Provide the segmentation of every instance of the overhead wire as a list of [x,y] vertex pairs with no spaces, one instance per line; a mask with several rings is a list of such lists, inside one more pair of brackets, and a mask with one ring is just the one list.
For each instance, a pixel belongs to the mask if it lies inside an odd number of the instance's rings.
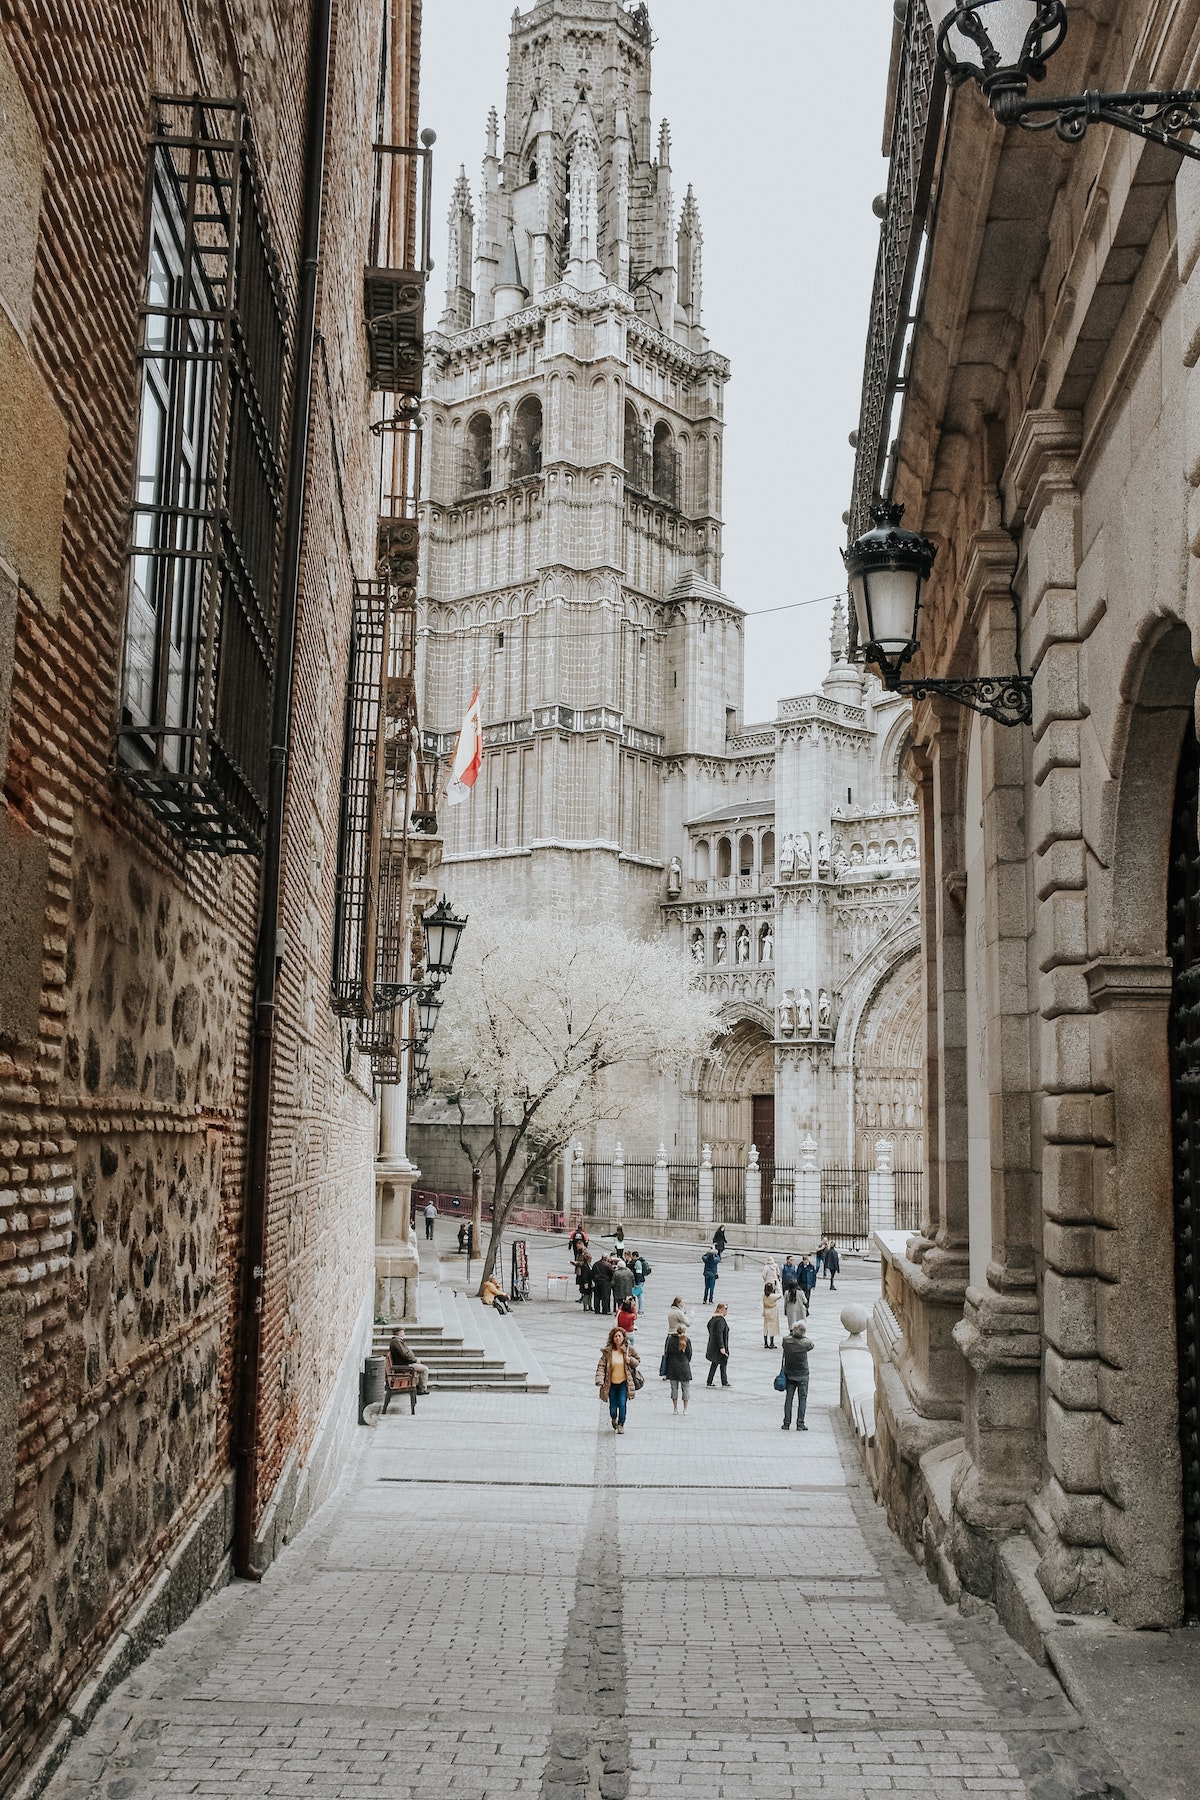
[[[537,638],[543,641],[568,638],[579,641],[616,636],[633,631],[657,635],[684,625],[688,621],[680,619],[656,625],[645,625],[631,619],[622,619],[616,625],[600,629],[590,628],[583,634],[573,628],[540,629],[530,622],[537,614],[525,612],[519,614],[480,620],[446,629],[423,627],[425,637],[447,639],[486,629],[515,632],[524,626],[525,638]],[[845,592],[838,592],[742,613],[744,623],[786,612],[846,599]],[[588,602],[571,602],[574,607],[585,606]],[[545,614],[552,602],[538,610]],[[451,604],[426,601],[426,605]],[[651,602],[651,604],[669,604],[669,602]]]

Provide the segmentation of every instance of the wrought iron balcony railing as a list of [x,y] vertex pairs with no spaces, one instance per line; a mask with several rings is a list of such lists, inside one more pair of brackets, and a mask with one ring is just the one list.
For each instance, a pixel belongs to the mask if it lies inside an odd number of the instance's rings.
[[[430,192],[432,132],[425,132],[419,145],[375,144],[370,247],[364,282],[364,298],[370,381],[375,390],[420,396],[424,355],[424,300],[430,261]],[[419,203],[417,191],[418,169],[421,177]]]
[[945,86],[926,0],[908,0],[893,102],[889,175],[870,315],[848,536],[851,543],[869,527],[872,503],[888,486],[887,464],[892,443],[895,400],[903,391],[915,285],[919,271],[943,116]]

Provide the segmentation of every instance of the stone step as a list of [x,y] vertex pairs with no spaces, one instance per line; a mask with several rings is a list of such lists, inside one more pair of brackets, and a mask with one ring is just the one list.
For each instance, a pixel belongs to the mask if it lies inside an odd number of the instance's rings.
[[[548,1392],[549,1384],[511,1315],[501,1317],[471,1294],[426,1282],[421,1285],[421,1322],[403,1325],[406,1340],[429,1370],[431,1390],[454,1391],[497,1389],[519,1392]],[[372,1346],[377,1354],[385,1353],[392,1326],[375,1326]]]

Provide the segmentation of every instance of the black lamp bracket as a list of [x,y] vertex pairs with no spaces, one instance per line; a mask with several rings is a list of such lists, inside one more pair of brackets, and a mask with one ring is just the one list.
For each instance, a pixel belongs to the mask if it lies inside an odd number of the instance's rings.
[[1032,676],[1014,674],[1004,677],[922,678],[898,679],[889,689],[917,700],[933,695],[942,695],[1006,726],[1029,725],[1032,721]]
[[414,983],[381,983],[376,985],[374,992],[375,1011],[391,1011],[402,1002],[415,999],[420,1003],[427,1002],[436,996],[444,979],[434,974],[429,981]]
[[1075,96],[1051,96],[1031,98],[1001,87],[991,97],[993,110],[1000,123],[1013,123],[1028,131],[1054,131],[1063,142],[1076,145],[1083,139],[1091,123],[1102,123],[1121,129],[1200,161],[1200,146],[1184,140],[1181,133],[1200,131],[1200,90],[1154,91],[1107,94],[1092,89]]

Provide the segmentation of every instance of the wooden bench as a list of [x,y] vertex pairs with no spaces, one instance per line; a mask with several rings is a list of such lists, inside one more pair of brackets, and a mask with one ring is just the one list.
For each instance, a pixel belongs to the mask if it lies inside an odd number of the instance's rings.
[[391,1398],[396,1394],[407,1392],[410,1398],[411,1413],[415,1415],[420,1379],[420,1372],[417,1368],[410,1366],[393,1369],[389,1365],[385,1367],[385,1396],[383,1406],[383,1417],[386,1415]]

